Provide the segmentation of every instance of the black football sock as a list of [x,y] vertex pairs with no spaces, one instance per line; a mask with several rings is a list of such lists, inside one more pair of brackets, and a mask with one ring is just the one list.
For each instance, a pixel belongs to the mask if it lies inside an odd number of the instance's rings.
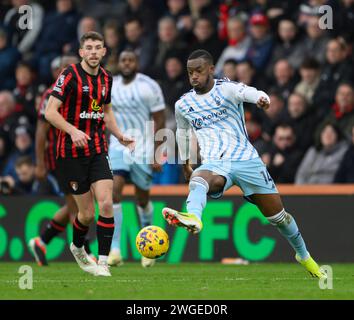
[[78,217],[76,217],[73,223],[73,241],[74,245],[78,248],[80,248],[84,245],[85,239],[89,229],[89,227],[82,224],[78,219]]
[[65,230],[65,226],[57,222],[53,219],[47,224],[47,225],[45,229],[42,233],[40,237],[43,243],[47,245],[48,244],[49,244],[52,239]]
[[99,217],[97,223],[97,230],[98,248],[98,252],[99,256],[108,256],[109,254],[110,249],[113,235],[114,231],[114,217],[108,218],[100,216]]

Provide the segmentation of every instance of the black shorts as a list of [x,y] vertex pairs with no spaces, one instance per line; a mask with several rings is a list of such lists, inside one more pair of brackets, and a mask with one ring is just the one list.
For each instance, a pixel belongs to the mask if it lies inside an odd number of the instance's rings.
[[90,190],[91,184],[99,180],[113,179],[112,171],[111,170],[108,156],[105,152],[101,154],[96,154],[88,157],[72,158],[57,158],[57,174],[60,182],[60,186],[64,189],[62,191],[66,194],[84,194]]

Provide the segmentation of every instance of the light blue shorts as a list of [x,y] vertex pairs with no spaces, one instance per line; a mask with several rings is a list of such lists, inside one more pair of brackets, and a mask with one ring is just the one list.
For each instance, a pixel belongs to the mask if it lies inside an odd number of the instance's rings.
[[[109,156],[111,164],[111,168],[114,175],[121,175],[129,179],[132,183],[138,187],[143,190],[148,190],[151,188],[153,175],[151,166],[147,163],[137,163],[133,157],[129,153],[128,149],[114,148],[109,148]],[[128,176],[127,176],[123,173],[128,173]]]
[[272,179],[269,174],[265,165],[261,159],[258,157],[254,159],[243,161],[223,161],[217,160],[204,163],[194,171],[207,170],[212,171],[226,178],[226,182],[223,191],[216,194],[209,194],[209,196],[216,199],[221,197],[225,191],[235,185],[239,187],[243,192],[246,198],[253,194],[272,194],[279,193]]

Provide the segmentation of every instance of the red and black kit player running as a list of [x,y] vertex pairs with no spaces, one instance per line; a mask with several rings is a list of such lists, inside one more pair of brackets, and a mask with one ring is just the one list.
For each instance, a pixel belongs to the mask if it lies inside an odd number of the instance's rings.
[[[110,105],[111,99],[112,76],[99,65],[106,52],[102,35],[96,32],[87,32],[80,40],[79,54],[82,59],[80,63],[70,65],[60,74],[50,95],[45,114],[46,119],[53,125],[60,130],[57,139],[57,165],[59,172],[59,179],[64,192],[72,193],[79,210],[73,225],[73,242],[69,247],[80,267],[85,271],[95,275],[110,276],[107,260],[114,230],[114,223],[112,201],[113,180],[107,153],[107,144],[105,134],[105,126],[123,145],[134,148],[134,141],[123,136],[116,123],[114,115]],[[98,255],[98,264],[84,251],[84,242],[90,225],[94,219],[94,198],[96,199],[99,209],[99,217],[97,223]]]
[[[55,83],[43,93],[39,106],[35,141],[36,157],[36,162],[35,175],[38,180],[45,180],[48,174],[53,175],[58,181],[58,172],[56,169],[56,134],[57,129],[50,124],[44,117],[45,111],[50,94],[55,84]],[[65,193],[65,205],[58,210],[42,232],[39,237],[32,238],[29,242],[29,246],[39,266],[47,266],[48,264],[46,257],[46,246],[59,234],[64,231],[68,223],[74,220],[78,212],[77,206],[73,197],[70,193]],[[76,55],[65,55],[61,57],[60,70],[71,64],[79,61]],[[85,239],[85,250],[92,258],[96,258],[91,253],[88,239]]]

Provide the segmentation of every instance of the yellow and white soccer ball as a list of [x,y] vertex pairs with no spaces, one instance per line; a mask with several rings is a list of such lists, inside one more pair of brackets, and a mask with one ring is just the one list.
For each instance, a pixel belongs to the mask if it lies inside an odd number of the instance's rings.
[[138,250],[141,255],[147,258],[154,259],[158,258],[164,255],[168,251],[169,247],[169,238],[166,232],[161,228],[157,226],[147,226],[139,231],[136,238],[136,246]]

